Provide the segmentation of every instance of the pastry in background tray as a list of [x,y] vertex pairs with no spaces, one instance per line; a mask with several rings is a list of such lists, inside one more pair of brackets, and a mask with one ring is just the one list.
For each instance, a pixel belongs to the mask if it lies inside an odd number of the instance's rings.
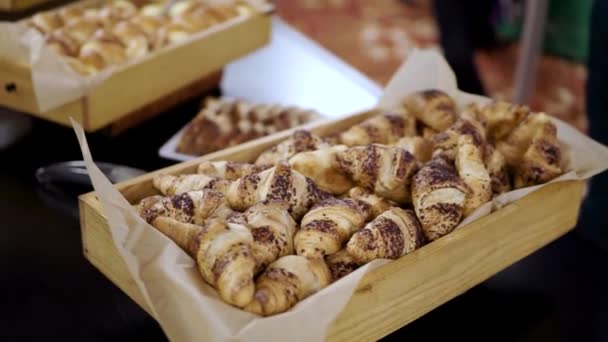
[[207,98],[198,115],[188,124],[181,137],[176,152],[193,155],[202,155],[206,154],[280,131],[295,127],[318,118],[319,114],[309,110],[277,105],[252,104],[241,100],[232,100],[212,98]]
[[85,76],[92,75],[110,66],[137,59],[157,49],[185,40],[193,34],[237,17],[249,14],[250,8],[245,1],[225,1],[220,3],[202,0],[183,0],[174,4],[167,14],[163,14],[164,5],[159,2],[133,2],[122,0],[116,0],[105,3],[99,7],[83,8],[73,6],[65,7],[59,10],[38,13],[25,21],[26,25],[35,29],[43,35],[48,45],[58,54],[65,57],[68,65],[76,72]]

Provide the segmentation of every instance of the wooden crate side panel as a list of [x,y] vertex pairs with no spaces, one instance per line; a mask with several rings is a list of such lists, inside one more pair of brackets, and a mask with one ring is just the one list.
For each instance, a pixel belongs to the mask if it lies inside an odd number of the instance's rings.
[[88,97],[88,103],[87,112],[89,116],[91,129],[102,127],[122,116],[133,111],[166,95],[222,68],[226,63],[254,50],[268,41],[270,29],[270,16],[261,15],[255,15],[243,22],[232,26],[190,44],[174,48],[167,52],[157,55],[114,74],[101,84],[92,90]]
[[328,340],[343,341],[361,341],[376,340],[422,316],[435,308],[461,294],[564,234],[575,226],[584,185],[580,180],[550,185],[496,212],[462,228],[394,262],[389,263],[365,276],[359,285],[357,291],[330,330]]
[[130,274],[124,262],[115,246],[106,220],[100,213],[103,212],[101,206],[97,207],[86,204],[81,200],[79,202],[83,249],[83,253],[87,259],[109,279],[128,295],[134,301],[147,312],[151,315],[151,311],[147,305],[142,294]]
[[35,96],[30,70],[28,65],[21,64],[17,64],[13,62],[2,59],[0,59],[0,104],[10,108],[25,112],[34,113],[38,113],[38,108],[34,100]]

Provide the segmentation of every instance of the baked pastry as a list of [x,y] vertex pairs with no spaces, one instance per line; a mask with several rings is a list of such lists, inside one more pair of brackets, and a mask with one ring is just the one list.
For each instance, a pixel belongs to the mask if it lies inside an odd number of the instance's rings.
[[354,182],[336,167],[335,159],[336,153],[344,151],[348,148],[343,145],[335,145],[337,146],[327,147],[313,151],[299,152],[288,160],[293,169],[312,180],[322,190],[335,194],[341,194],[347,191],[354,186]]
[[82,18],[78,19],[72,19],[69,24],[65,26],[62,30],[78,43],[80,46],[91,40],[96,32],[103,27],[97,22],[93,20]]
[[308,210],[313,205],[320,200],[324,193],[318,189],[312,181],[292,169],[287,162],[281,162],[272,168],[258,173],[254,173],[238,179],[230,184],[227,191],[227,198],[230,205],[234,210],[245,210],[250,207],[259,202],[267,201],[272,202],[282,202],[287,204],[289,213],[298,221]]
[[321,201],[311,208],[302,218],[300,230],[296,234],[294,240],[296,254],[311,258],[321,257],[338,252],[346,241],[364,224],[368,215],[364,208],[360,207],[357,201],[350,199],[344,199],[328,198]]
[[177,152],[196,155],[202,155],[276,132],[297,126],[310,121],[319,116],[314,112],[296,108],[277,105],[256,105],[237,100],[210,98],[206,99],[200,112],[187,126],[179,142]]
[[491,144],[486,144],[484,152],[484,162],[489,173],[491,180],[492,191],[494,195],[497,195],[511,190],[511,183],[506,161],[503,155]]
[[329,270],[323,259],[308,259],[302,256],[293,255],[289,255],[281,258],[273,263],[257,278],[255,286],[255,293],[252,300],[245,308],[245,310],[259,315],[268,316],[286,311],[294,306],[300,301],[329,285],[331,281],[331,275]]
[[256,273],[265,269],[265,267],[279,258],[286,255],[294,254],[294,248],[293,239],[297,229],[297,224],[293,219],[287,210],[287,204],[278,202],[262,202],[251,207],[243,213],[238,213],[227,219],[231,222],[239,222],[246,225],[251,231],[253,238],[252,250],[256,263]]
[[366,145],[374,143],[385,144],[394,144],[401,138],[405,136],[413,136],[416,132],[416,127],[415,118],[411,115],[411,119],[407,119],[400,115],[391,113],[383,113],[374,116],[360,123],[353,126],[340,134],[340,142],[348,147]]
[[255,289],[254,280],[254,272],[256,264],[252,251],[253,237],[251,231],[246,227],[237,223],[227,221],[223,218],[214,217],[207,220],[198,233],[197,238],[192,246],[199,270],[205,280],[217,289],[221,298],[226,302],[238,307],[244,307],[252,301]]
[[281,161],[289,160],[292,157],[298,153],[308,151],[312,151],[324,148],[330,147],[330,145],[317,135],[305,130],[296,130],[289,139],[284,141],[261,153],[256,160],[255,164],[260,165],[275,165]]
[[77,56],[79,52],[80,46],[79,42],[73,38],[63,29],[57,29],[50,33],[46,38],[46,42],[47,46],[53,50],[58,54],[64,56],[69,56],[73,57]]
[[127,57],[124,46],[117,40],[104,39],[109,36],[104,33],[104,38],[94,40],[84,44],[81,48],[78,58],[85,63],[90,65],[100,70],[112,65],[116,65],[126,61]]
[[352,198],[358,202],[360,207],[367,213],[366,221],[370,221],[391,207],[396,206],[396,203],[387,200],[375,194],[369,190],[361,187],[355,187],[350,189],[348,193],[348,197]]
[[446,129],[455,122],[457,117],[456,112],[456,104],[450,96],[439,90],[427,90],[412,94],[405,99],[404,105],[408,112],[427,126],[436,131],[442,131]]
[[406,254],[422,246],[424,239],[420,223],[414,214],[411,210],[406,210],[396,207],[392,207],[378,216],[364,227],[353,235],[347,243],[346,250],[350,257],[357,263],[362,264],[378,259],[397,259]]
[[468,187],[470,191],[466,198],[464,206],[464,216],[468,215],[480,206],[492,199],[492,184],[491,177],[484,164],[484,156],[483,145],[475,144],[474,139],[471,135],[462,135],[459,137],[455,163],[459,176]]
[[198,225],[202,225],[206,219],[212,216],[217,216],[226,217],[229,213],[230,209],[224,195],[214,190],[206,190],[202,191],[193,191],[171,196],[152,196],[144,199],[138,204],[137,209],[141,217],[151,224],[156,227],[159,222],[166,218],[185,223],[190,223]]
[[[504,156],[510,166],[515,167],[518,165],[525,152],[526,152],[535,136],[539,133],[548,137],[553,136],[556,140],[557,129],[546,114],[542,113],[530,113],[527,117],[520,122],[510,133],[505,139],[497,142],[496,147]],[[548,139],[554,140],[552,137]]]
[[359,267],[359,263],[355,262],[355,261],[348,253],[346,249],[343,249],[333,254],[326,257],[326,263],[329,269],[332,278],[332,282],[336,281],[341,278],[355,271]]
[[556,137],[555,126],[546,126],[536,133],[530,145],[516,168],[515,178],[514,182],[515,188],[520,188],[548,182],[562,173],[561,162],[561,150]]
[[395,146],[399,147],[407,151],[413,155],[418,161],[423,162],[430,160],[433,152],[433,144],[431,140],[418,136],[411,136],[407,137],[404,137],[398,140]]
[[422,225],[423,231],[427,240],[432,241],[451,232],[460,222],[463,216],[466,199],[470,191],[462,179],[459,178],[450,162],[444,156],[437,156],[422,166],[422,167],[414,176],[412,182],[412,201],[416,214]]
[[34,28],[44,35],[49,34],[54,30],[59,28],[63,25],[63,21],[57,13],[53,12],[41,12],[32,16],[31,20],[27,21],[27,25]]
[[134,24],[129,21],[124,21],[117,23],[112,32],[114,33],[125,47],[126,54],[129,59],[133,59],[141,57],[145,55],[149,52],[149,41],[147,36],[144,31]]
[[213,178],[217,178],[232,181],[250,174],[260,172],[268,168],[266,167],[248,163],[243,163],[228,161],[202,161],[197,168],[197,173],[205,175]]
[[432,141],[434,149],[433,155],[441,154],[452,160],[455,158],[459,139],[462,135],[468,135],[472,137],[473,143],[483,149],[486,141],[486,123],[484,117],[473,114],[473,110],[469,111],[470,115],[466,115],[467,111],[463,112],[464,115],[459,118],[454,124],[444,131],[436,134],[432,137]]
[[413,174],[418,170],[418,163],[414,157],[408,152],[398,147],[375,144],[370,144],[372,145],[352,147],[345,151],[336,153],[336,161],[338,168],[350,176],[356,184],[365,188],[372,190],[377,194],[387,199],[400,203],[408,203],[411,199],[409,187]]
[[488,125],[488,137],[495,141],[501,140],[507,137],[519,123],[529,115],[530,111],[528,107],[513,104],[502,101],[495,101],[480,108],[481,111],[487,119]]
[[229,182],[227,181],[201,174],[187,174],[175,176],[159,174],[153,178],[153,186],[163,194],[168,195],[182,194],[187,192],[208,189],[214,189],[222,193],[226,192]]

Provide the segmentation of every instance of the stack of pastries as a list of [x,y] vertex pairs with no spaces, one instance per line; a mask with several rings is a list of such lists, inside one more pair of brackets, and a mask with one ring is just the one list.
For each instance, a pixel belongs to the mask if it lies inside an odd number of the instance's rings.
[[530,112],[526,107],[497,102],[481,106],[473,104],[458,109],[453,99],[441,91],[429,90],[410,95],[399,110],[392,112],[379,112],[328,140],[307,131],[296,131],[292,137],[260,154],[254,163],[219,161],[200,163],[197,174],[157,175],[152,183],[163,194],[143,199],[136,207],[142,217],[186,251],[194,258],[205,281],[216,288],[224,301],[239,308],[265,316],[284,312],[302,300],[363,265],[376,259],[397,259],[432,241],[452,232],[462,219],[498,194],[514,189],[546,182],[562,173],[560,148],[556,136],[556,128],[545,114]]
[[315,111],[275,104],[254,104],[241,100],[234,100],[222,98],[210,97],[206,98],[200,111],[196,116],[186,127],[179,141],[176,152],[192,155],[203,155],[277,132],[298,126],[320,117]]
[[65,7],[59,10],[39,13],[24,21],[26,25],[35,29],[43,35],[47,46],[64,58],[72,69],[85,76],[92,75],[110,66],[120,64],[143,56],[168,45],[185,40],[191,35],[233,18],[247,14],[250,9],[243,1],[225,1],[220,4],[210,4],[204,0],[182,0],[173,5],[168,12],[164,14],[164,4],[160,2],[148,2],[141,4],[124,0],[114,0],[97,7],[85,8],[74,6]]

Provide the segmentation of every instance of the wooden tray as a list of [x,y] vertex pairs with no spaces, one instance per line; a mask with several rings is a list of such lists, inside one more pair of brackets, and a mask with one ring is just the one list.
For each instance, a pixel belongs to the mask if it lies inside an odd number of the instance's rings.
[[[266,44],[270,40],[272,6],[265,13],[253,13],[243,21],[238,21],[214,33],[188,43],[153,52],[148,57],[126,68],[118,70],[102,82],[90,90],[87,96],[47,112],[39,111],[35,98],[29,65],[20,65],[10,61],[0,60],[0,105],[37,116],[54,122],[69,126],[69,116],[79,121],[86,131],[95,131],[121,119],[137,113],[141,114],[141,109],[145,107],[148,116],[161,112],[172,104],[203,93],[219,83],[222,68],[229,62]],[[82,1],[88,5],[91,1]]]
[[44,4],[55,1],[57,0],[0,0],[0,11],[7,12],[19,12]]
[[[332,341],[366,341],[378,339],[396,330],[464,292],[566,233],[575,226],[584,187],[583,181],[567,181],[549,185],[493,213],[455,231],[395,261],[389,263],[369,273],[362,279],[350,301],[331,327],[327,338]],[[85,257],[106,276],[149,313],[142,296],[113,244],[108,225],[101,204],[93,192],[80,197],[80,212],[83,243]],[[290,135],[292,131],[286,131],[190,161],[179,164],[117,184],[119,191],[132,203],[157,192],[152,187],[152,177],[159,172],[176,174],[194,172],[198,163],[204,159],[219,160],[251,161],[262,151]],[[344,129],[370,116],[371,111],[342,119],[309,124],[304,126],[321,135]]]

